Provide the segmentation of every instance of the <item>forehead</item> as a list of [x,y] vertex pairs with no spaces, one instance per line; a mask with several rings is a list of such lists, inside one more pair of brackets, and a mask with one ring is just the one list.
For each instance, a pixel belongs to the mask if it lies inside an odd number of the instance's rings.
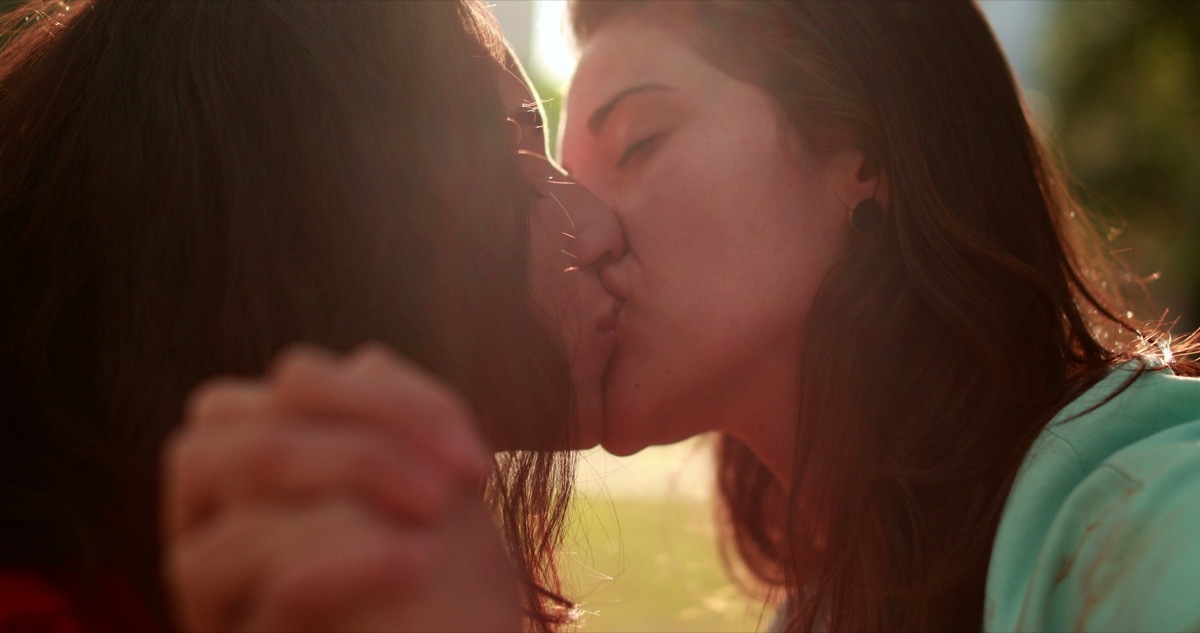
[[569,97],[572,104],[583,105],[604,99],[636,82],[668,82],[677,87],[701,86],[715,70],[695,53],[682,34],[668,26],[637,21],[633,16],[614,19],[596,31],[581,49],[579,62],[572,83]]

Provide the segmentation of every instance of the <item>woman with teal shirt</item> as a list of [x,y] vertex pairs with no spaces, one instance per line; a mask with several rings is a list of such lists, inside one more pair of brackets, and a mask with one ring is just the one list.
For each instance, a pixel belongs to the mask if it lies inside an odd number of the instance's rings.
[[988,573],[985,625],[987,631],[1194,631],[1200,624],[1200,390],[1200,380],[1175,376],[1170,370],[1132,362],[1118,368],[1058,414],[1031,448],[1011,490],[997,534]]

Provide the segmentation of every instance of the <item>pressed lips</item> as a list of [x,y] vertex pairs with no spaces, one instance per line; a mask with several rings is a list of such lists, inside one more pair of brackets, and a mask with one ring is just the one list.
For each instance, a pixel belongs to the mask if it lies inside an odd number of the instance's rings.
[[614,304],[612,312],[602,317],[597,324],[597,329],[606,332],[611,331],[616,329],[617,321],[622,305],[623,307],[624,301],[617,299]]

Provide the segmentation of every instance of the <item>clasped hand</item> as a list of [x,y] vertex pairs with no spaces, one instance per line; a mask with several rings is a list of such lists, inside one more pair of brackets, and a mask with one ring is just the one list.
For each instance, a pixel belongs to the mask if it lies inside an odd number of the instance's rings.
[[185,424],[169,439],[164,454],[165,575],[179,626],[186,630],[517,630],[521,621],[516,578],[480,494],[494,461],[477,433],[472,412],[456,394],[423,371],[378,346],[368,346],[342,358],[309,346],[285,352],[263,379],[219,379],[197,389],[187,406]]

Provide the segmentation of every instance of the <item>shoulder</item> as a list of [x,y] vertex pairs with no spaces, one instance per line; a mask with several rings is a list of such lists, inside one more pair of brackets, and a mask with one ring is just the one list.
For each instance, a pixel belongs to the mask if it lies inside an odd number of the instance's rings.
[[[1144,375],[1110,400],[1111,385],[1095,396],[1106,403],[1058,427],[1049,427],[1044,448],[1032,451],[1026,466],[1035,476],[1023,472],[1010,495],[989,570],[987,628],[994,630],[1184,630],[1200,625],[1200,602],[1194,594],[1200,586],[1200,453],[1200,382],[1157,373]],[[1037,484],[1054,481],[1043,490]]]
[[1135,445],[1103,462],[1080,483],[1064,503],[1047,534],[1039,554],[1041,572],[1031,579],[1019,625],[1021,629],[1122,630],[1185,630],[1200,625],[1200,534],[1196,529],[1200,524],[1200,420],[1166,433],[1143,446]]
[[72,633],[85,631],[77,607],[67,594],[45,577],[33,572],[15,569],[0,569],[0,633],[21,631],[55,633]]

